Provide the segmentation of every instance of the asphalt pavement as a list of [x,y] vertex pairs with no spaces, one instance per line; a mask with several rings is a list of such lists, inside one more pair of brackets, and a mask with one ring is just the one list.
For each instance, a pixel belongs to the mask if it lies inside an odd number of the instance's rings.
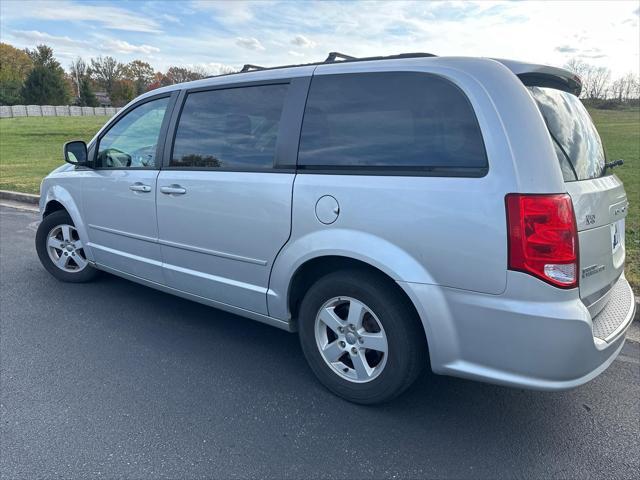
[[366,407],[349,404],[324,390],[307,367],[295,335],[107,275],[90,284],[61,284],[40,266],[33,244],[37,219],[36,214],[0,206],[0,478],[275,478],[638,478],[640,466],[640,344],[628,341],[612,367],[587,385],[565,392],[536,392],[506,388],[425,373],[408,393],[386,406]]

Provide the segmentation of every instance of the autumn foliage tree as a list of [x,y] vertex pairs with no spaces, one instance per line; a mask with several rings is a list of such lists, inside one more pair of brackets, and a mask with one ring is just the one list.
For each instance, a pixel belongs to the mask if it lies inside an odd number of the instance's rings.
[[89,71],[89,73],[92,79],[111,96],[112,95],[115,83],[122,78],[124,68],[123,64],[119,62],[111,56],[104,57],[100,56],[91,60]]
[[118,106],[124,105],[137,96],[156,88],[201,79],[209,73],[199,66],[170,66],[164,73],[157,71],[147,62],[137,59],[125,64],[110,56],[100,56],[86,61],[78,56],[70,65],[67,75],[53,55],[52,49],[45,45],[39,45],[33,50],[20,50],[6,43],[0,43],[0,104],[28,103],[53,104],[67,103],[71,99],[76,105],[87,106],[99,105],[95,93],[102,89],[109,97],[113,105]]
[[120,107],[126,104],[130,101],[137,96],[135,83],[131,80],[125,79],[116,80],[113,85],[112,92],[110,96],[113,106]]
[[147,91],[153,90],[162,87],[163,85],[164,74],[160,72],[156,72],[151,82],[148,86]]
[[0,104],[5,105],[11,105],[21,103],[21,88],[28,74],[33,66],[33,62],[27,53],[12,46],[6,43],[0,43]]
[[161,84],[164,86],[196,80],[204,78],[207,75],[203,72],[182,67],[170,67],[164,75]]
[[153,82],[155,73],[153,67],[149,64],[140,60],[134,60],[123,67],[123,77],[134,84],[136,96],[145,92],[149,89],[149,85]]

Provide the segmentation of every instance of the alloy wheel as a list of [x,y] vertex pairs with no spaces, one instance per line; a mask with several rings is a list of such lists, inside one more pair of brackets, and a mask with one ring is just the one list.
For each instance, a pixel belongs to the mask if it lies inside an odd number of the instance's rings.
[[388,342],[383,326],[372,310],[362,302],[354,298],[348,297],[336,297],[325,302],[318,312],[315,322],[315,337],[317,346],[324,361],[341,377],[351,382],[362,383],[371,381],[381,374],[386,364],[388,353]]
[[79,237],[77,230],[73,226],[66,224],[62,224],[51,229],[47,236],[47,251],[52,262],[60,269],[66,272],[75,273],[82,271],[88,264],[84,251],[83,245]]

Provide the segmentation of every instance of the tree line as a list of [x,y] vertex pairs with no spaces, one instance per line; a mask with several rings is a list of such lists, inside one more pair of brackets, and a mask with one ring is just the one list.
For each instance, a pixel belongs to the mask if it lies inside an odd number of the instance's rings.
[[57,105],[100,106],[95,92],[104,92],[109,98],[112,106],[121,107],[140,94],[167,85],[204,78],[209,74],[203,69],[172,66],[165,72],[156,71],[150,64],[141,60],[134,60],[125,64],[110,56],[100,56],[87,61],[79,57],[74,60],[66,72],[55,58],[52,49],[46,45],[39,45],[34,49],[19,49],[7,43],[0,43],[0,105],[32,104],[39,105]]
[[634,74],[630,72],[623,76],[616,78],[612,78],[611,71],[605,67],[599,67],[591,65],[579,59],[574,58],[563,66],[581,78],[583,87],[581,97],[585,101],[598,104],[599,103],[621,104],[628,103],[637,102],[640,97],[640,76]]

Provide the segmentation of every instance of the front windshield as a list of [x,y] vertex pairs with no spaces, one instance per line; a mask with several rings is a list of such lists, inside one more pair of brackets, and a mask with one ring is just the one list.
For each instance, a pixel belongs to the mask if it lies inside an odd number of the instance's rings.
[[605,155],[600,137],[587,111],[580,100],[573,94],[552,88],[542,87],[528,87],[542,114],[555,144],[556,153],[562,169],[564,181],[586,180],[602,176],[605,170]]

